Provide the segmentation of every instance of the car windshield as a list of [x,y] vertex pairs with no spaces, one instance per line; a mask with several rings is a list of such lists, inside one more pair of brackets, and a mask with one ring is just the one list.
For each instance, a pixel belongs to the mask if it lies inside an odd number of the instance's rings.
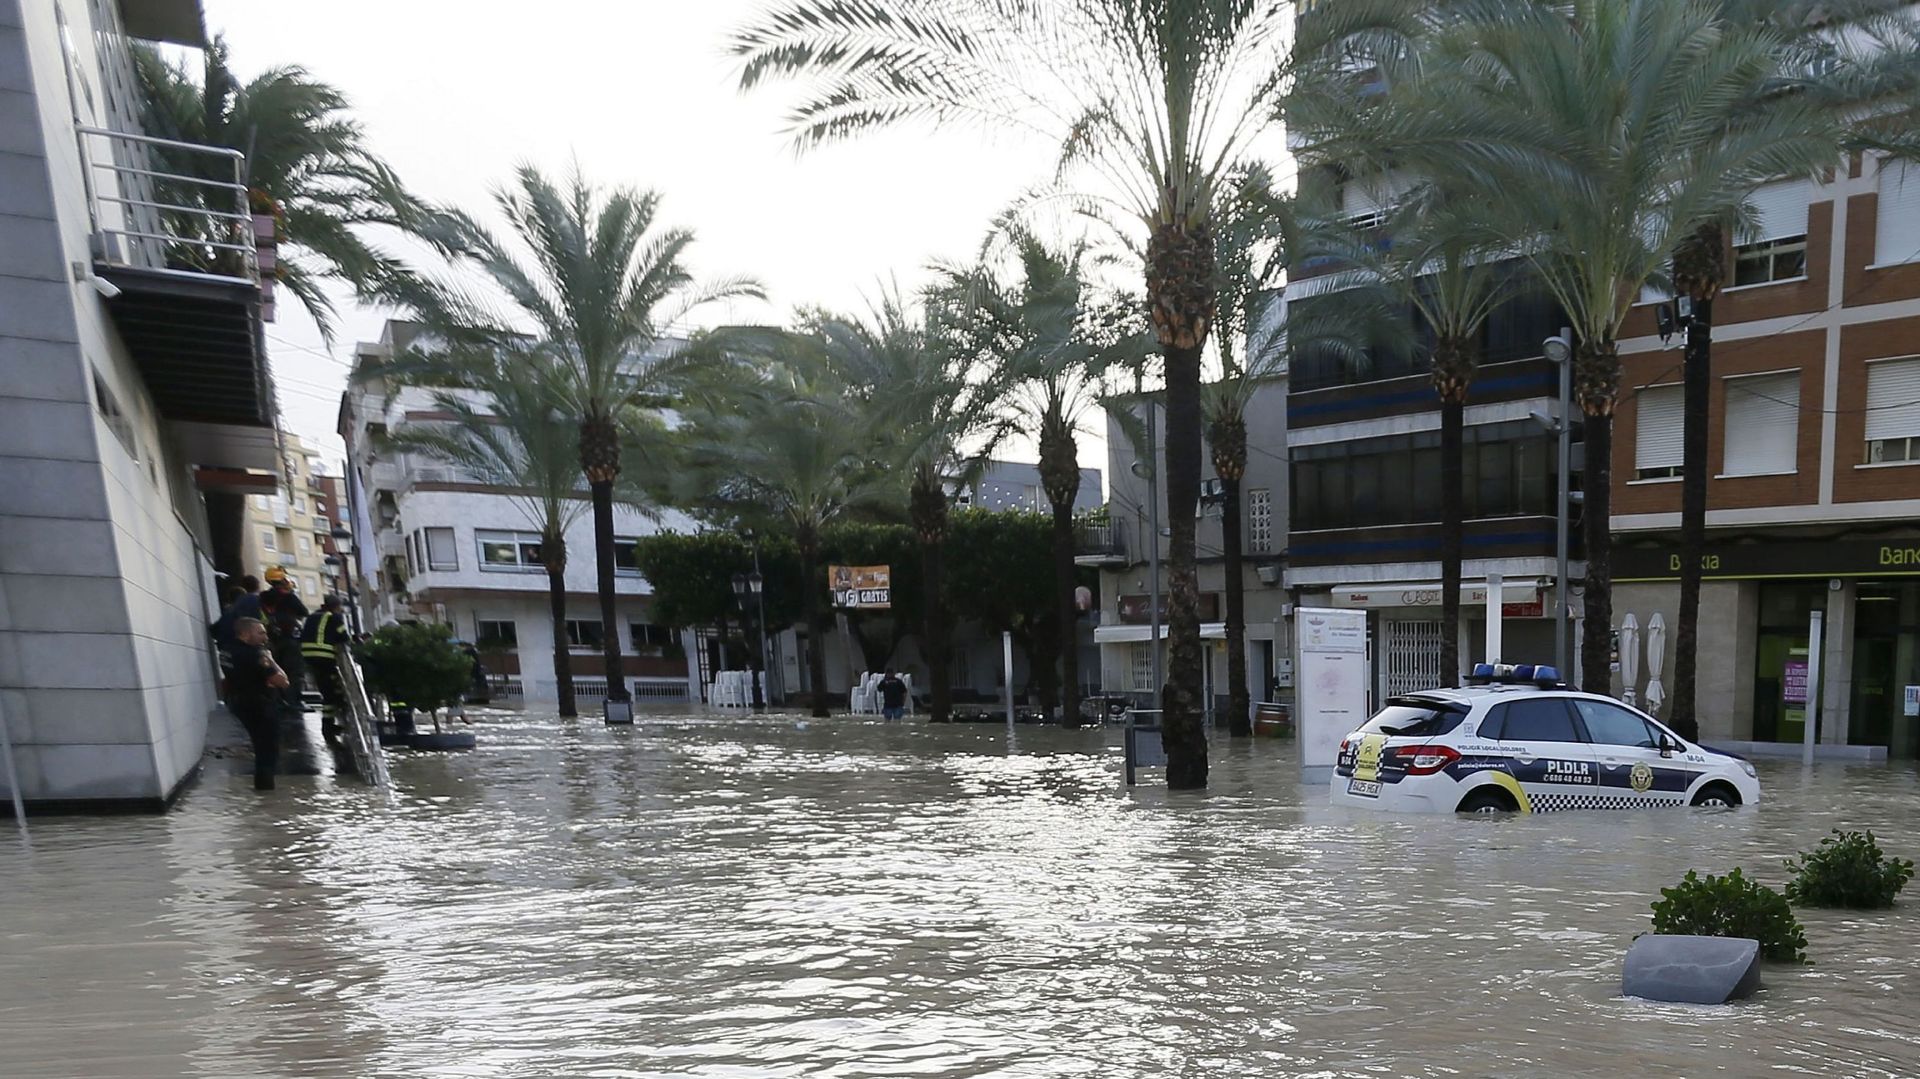
[[1432,737],[1450,732],[1461,723],[1467,712],[1465,706],[1443,701],[1414,698],[1393,698],[1361,728],[1362,733],[1396,736]]

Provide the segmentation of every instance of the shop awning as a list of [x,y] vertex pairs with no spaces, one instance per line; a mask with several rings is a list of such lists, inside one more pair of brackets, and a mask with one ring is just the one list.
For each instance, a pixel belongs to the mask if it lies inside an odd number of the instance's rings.
[[[1122,624],[1097,626],[1094,630],[1094,639],[1097,644],[1144,642],[1152,639],[1151,625]],[[1208,622],[1201,625],[1201,639],[1225,639],[1225,624],[1221,622]],[[1163,623],[1160,627],[1160,639],[1167,638],[1168,626]]]
[[[1436,581],[1419,582],[1393,582],[1337,585],[1331,592],[1330,606],[1337,608],[1355,608],[1359,609],[1432,607],[1437,610],[1441,603],[1441,584]],[[1541,583],[1537,578],[1503,581],[1501,600],[1503,604],[1527,604],[1540,601]],[[1486,583],[1481,582],[1464,582],[1461,589],[1461,604],[1468,607],[1484,607],[1487,601]]]

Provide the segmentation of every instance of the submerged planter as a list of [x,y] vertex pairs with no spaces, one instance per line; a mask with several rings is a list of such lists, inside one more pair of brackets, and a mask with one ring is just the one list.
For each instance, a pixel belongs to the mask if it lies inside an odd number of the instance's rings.
[[1758,941],[1748,938],[1647,934],[1635,939],[1626,957],[1623,973],[1623,995],[1657,1001],[1708,1004],[1720,1004],[1750,996],[1760,985],[1760,950]]
[[477,744],[477,735],[467,732],[423,732],[413,734],[408,741],[409,747],[415,750],[434,751],[465,750],[474,748]]

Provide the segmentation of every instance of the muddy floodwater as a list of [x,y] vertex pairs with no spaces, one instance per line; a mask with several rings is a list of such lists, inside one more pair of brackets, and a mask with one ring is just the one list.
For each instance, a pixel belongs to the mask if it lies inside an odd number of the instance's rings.
[[1620,960],[1658,890],[1691,867],[1720,872],[1737,865],[1778,886],[1782,859],[1837,826],[1874,829],[1892,852],[1920,855],[1920,781],[1912,767],[1763,766],[1766,803],[1754,809],[1502,818],[1399,818],[1325,807],[1322,787],[1301,785],[1288,744],[1216,745],[1213,787],[1197,795],[1121,787],[1115,733],[768,718],[644,717],[634,729],[505,712],[482,718],[477,752],[396,757],[393,803],[331,778],[284,780],[278,793],[256,797],[242,761],[220,759],[167,817],[34,818],[29,845],[0,830],[0,1076],[673,1076],[783,1076],[1920,1075],[1920,888],[1891,912],[1804,912],[1811,965],[1767,968],[1761,995],[1729,1009],[1652,1005],[1619,997]]

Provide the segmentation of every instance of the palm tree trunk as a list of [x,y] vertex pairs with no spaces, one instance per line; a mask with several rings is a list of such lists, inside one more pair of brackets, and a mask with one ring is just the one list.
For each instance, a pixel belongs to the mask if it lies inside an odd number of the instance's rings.
[[1585,417],[1582,524],[1586,570],[1583,604],[1581,658],[1581,686],[1587,692],[1611,695],[1612,600],[1610,509],[1613,419],[1619,376],[1617,345],[1610,340],[1593,344],[1582,342],[1576,355],[1575,386]]
[[553,639],[552,662],[558,697],[558,712],[561,717],[577,717],[577,707],[571,670],[570,653],[566,630],[567,610],[565,579],[565,550],[563,537],[542,537],[542,551],[548,579],[550,611]]
[[1061,725],[1076,728],[1079,722],[1078,625],[1075,599],[1074,530],[1072,501],[1056,501],[1051,504],[1056,617],[1058,621],[1061,682],[1060,695]]
[[1694,299],[1683,361],[1683,459],[1681,497],[1680,590],[1676,629],[1670,721],[1676,733],[1690,741],[1698,741],[1699,732],[1695,709],[1699,605],[1705,537],[1710,380],[1712,298]]
[[1201,461],[1200,344],[1190,347],[1164,346],[1166,411],[1165,484],[1169,530],[1168,579],[1168,670],[1161,701],[1169,789],[1194,789],[1206,786],[1208,765],[1202,694],[1202,669],[1194,512],[1198,501]]
[[1449,396],[1442,397],[1440,463],[1441,540],[1441,608],[1442,636],[1440,654],[1440,673],[1447,686],[1457,685],[1461,668],[1459,652],[1464,526],[1464,396]]
[[1222,497],[1222,544],[1225,575],[1224,590],[1225,626],[1228,666],[1228,732],[1234,736],[1252,736],[1251,703],[1245,648],[1245,593],[1242,578],[1244,556],[1241,529],[1242,506],[1239,474],[1221,475]]
[[825,718],[830,715],[827,705],[825,682],[824,648],[827,635],[826,614],[820,602],[821,582],[818,578],[818,541],[811,528],[802,528],[796,538],[801,560],[802,600],[803,618],[809,630],[809,643],[807,660],[810,684],[810,712],[814,718]]
[[910,510],[921,555],[924,623],[922,636],[923,652],[929,671],[929,712],[931,722],[949,722],[951,715],[951,671],[948,618],[944,593],[944,546],[947,530],[948,510],[945,493],[935,476],[917,478],[910,492]]
[[622,656],[617,629],[612,492],[613,480],[590,483],[595,531],[596,561],[603,644],[602,653],[608,701],[628,701],[630,697],[624,681]]

